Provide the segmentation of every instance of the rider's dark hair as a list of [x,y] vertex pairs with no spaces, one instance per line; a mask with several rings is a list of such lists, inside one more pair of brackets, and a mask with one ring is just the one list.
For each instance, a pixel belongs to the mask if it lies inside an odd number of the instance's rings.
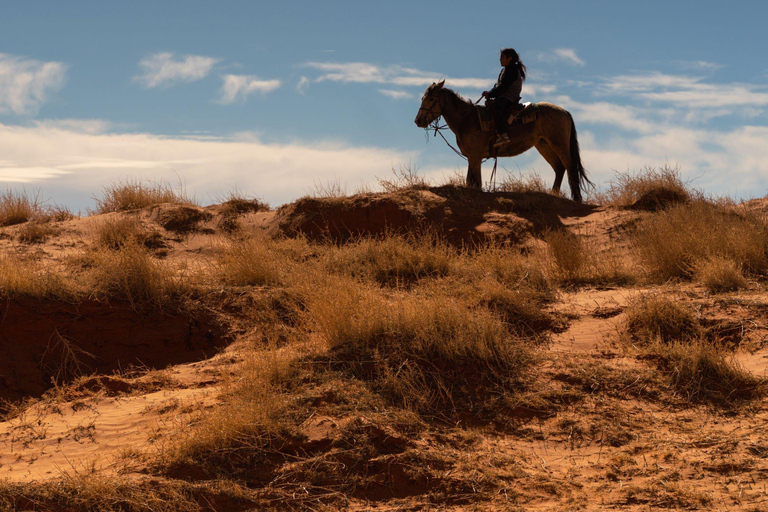
[[519,57],[518,53],[512,48],[504,48],[500,51],[503,56],[512,59],[513,64],[517,65],[521,78],[525,81],[527,71],[527,67],[523,64]]

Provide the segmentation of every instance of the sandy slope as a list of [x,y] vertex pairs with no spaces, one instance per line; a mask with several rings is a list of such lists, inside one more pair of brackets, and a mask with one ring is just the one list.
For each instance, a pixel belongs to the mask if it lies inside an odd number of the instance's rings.
[[[476,507],[490,509],[552,510],[659,509],[761,510],[768,505],[765,483],[768,479],[768,408],[765,400],[731,416],[703,407],[682,406],[673,401],[644,399],[652,386],[643,383],[645,367],[619,340],[628,303],[639,293],[658,290],[677,294],[681,300],[695,302],[707,318],[744,325],[738,360],[753,374],[768,376],[768,318],[759,307],[768,306],[768,295],[760,284],[720,302],[692,284],[674,288],[588,288],[562,292],[552,309],[569,315],[567,330],[553,334],[539,384],[555,393],[592,366],[638,376],[623,389],[604,389],[605,382],[581,382],[587,399],[562,406],[556,414],[532,415],[510,429],[511,434],[482,427],[463,429],[431,429],[413,443],[411,450],[453,462],[450,469],[429,473],[442,482],[462,483],[454,503],[445,503],[437,508],[474,509],[472,496],[495,482],[490,499],[486,494]],[[50,395],[0,425],[0,479],[16,482],[38,481],[73,473],[138,474],[152,456],[157,442],[188,418],[188,413],[217,403],[223,366],[237,353],[224,351],[214,358],[180,364],[136,378],[115,377]],[[347,203],[323,204],[324,200],[307,200],[274,212],[241,215],[241,230],[271,234],[303,232],[319,236],[320,230],[330,228],[341,239],[357,233],[419,226],[439,219],[452,241],[502,237],[526,238],[552,226],[562,226],[595,240],[597,245],[627,246],[623,233],[641,214],[609,208],[580,207],[561,199],[510,196],[517,206],[507,209],[499,197],[475,196],[472,207],[459,211],[449,190],[417,191],[416,196],[366,196]],[[1,250],[16,251],[56,264],[85,246],[91,223],[100,221],[98,216],[61,222],[59,234],[42,245],[22,245],[13,240],[15,227],[2,229],[9,237],[0,240]],[[214,217],[202,223],[194,233],[183,236],[160,229],[166,244],[163,256],[169,261],[184,261],[191,265],[211,258],[222,236],[215,206]],[[345,505],[352,510],[418,509],[429,507],[428,484],[398,483],[415,487],[397,498],[371,502],[354,497]],[[308,444],[316,447],[332,441],[355,418],[318,415],[303,425]],[[154,227],[165,206],[129,214]],[[381,218],[393,220],[387,228]]]

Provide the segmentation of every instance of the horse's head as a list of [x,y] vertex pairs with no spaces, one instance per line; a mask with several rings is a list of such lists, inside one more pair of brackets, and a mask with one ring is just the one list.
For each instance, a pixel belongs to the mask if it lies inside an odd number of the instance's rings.
[[445,80],[430,85],[426,90],[422,98],[422,102],[415,119],[415,124],[421,128],[425,128],[433,121],[441,116],[444,102],[442,100],[442,93]]

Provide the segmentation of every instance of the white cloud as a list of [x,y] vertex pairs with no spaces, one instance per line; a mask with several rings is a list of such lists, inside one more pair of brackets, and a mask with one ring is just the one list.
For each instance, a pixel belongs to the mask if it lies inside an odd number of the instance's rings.
[[127,177],[165,179],[174,184],[180,177],[185,183],[187,190],[203,201],[222,196],[234,186],[256,194],[275,205],[295,199],[318,182],[340,179],[349,183],[376,183],[376,178],[389,176],[392,167],[415,159],[417,153],[391,150],[373,147],[352,147],[332,142],[272,144],[262,142],[253,134],[241,134],[237,138],[200,140],[195,138],[165,137],[145,133],[123,134],[95,134],[54,127],[50,123],[28,127],[0,125],[0,180],[36,184],[54,202],[78,208],[92,206],[91,196],[100,194],[101,188]]
[[203,79],[210,73],[213,67],[221,59],[195,55],[187,55],[182,58],[175,58],[175,54],[168,52],[154,54],[141,60],[139,64],[143,72],[133,78],[148,88],[152,88],[160,86],[169,86],[179,82],[191,82]]
[[706,61],[677,61],[676,63],[683,68],[688,69],[713,72],[726,67],[723,65]]
[[11,55],[0,53],[0,113],[9,112],[20,115],[36,113],[40,106],[47,101],[49,94],[60,90],[64,85],[67,67],[61,62],[42,62]]
[[310,84],[310,79],[305,76],[301,76],[296,86],[296,91],[300,94],[304,95]]
[[409,99],[416,97],[411,93],[404,91],[397,90],[379,89],[380,93],[394,100]]
[[541,52],[537,55],[539,60],[545,62],[564,62],[568,64],[582,67],[587,63],[578,56],[575,49],[569,48],[558,48],[545,52]]
[[271,92],[281,87],[281,80],[263,80],[256,76],[252,75],[235,75],[229,74],[222,77],[224,81],[220,91],[220,97],[219,102],[223,104],[231,104],[237,101],[245,101],[249,95],[257,92],[264,94]]
[[462,87],[480,89],[489,88],[494,82],[495,78],[457,78],[447,77],[441,73],[425,71],[394,65],[383,67],[374,64],[361,62],[349,62],[345,63],[333,62],[308,62],[303,66],[317,70],[322,73],[315,81],[319,82],[330,81],[348,83],[364,83],[387,84],[400,86],[425,87],[435,82],[445,79],[447,85],[455,87]]

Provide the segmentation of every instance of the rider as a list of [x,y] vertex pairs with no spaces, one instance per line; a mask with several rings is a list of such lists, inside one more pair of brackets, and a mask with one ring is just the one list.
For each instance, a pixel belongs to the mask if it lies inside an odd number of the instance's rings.
[[510,141],[506,132],[507,128],[507,120],[511,113],[522,108],[520,104],[522,84],[526,77],[527,68],[520,60],[518,53],[513,48],[505,48],[500,51],[500,63],[503,67],[493,88],[482,93],[483,97],[494,100],[494,116],[497,134],[497,138],[494,146],[500,146]]

